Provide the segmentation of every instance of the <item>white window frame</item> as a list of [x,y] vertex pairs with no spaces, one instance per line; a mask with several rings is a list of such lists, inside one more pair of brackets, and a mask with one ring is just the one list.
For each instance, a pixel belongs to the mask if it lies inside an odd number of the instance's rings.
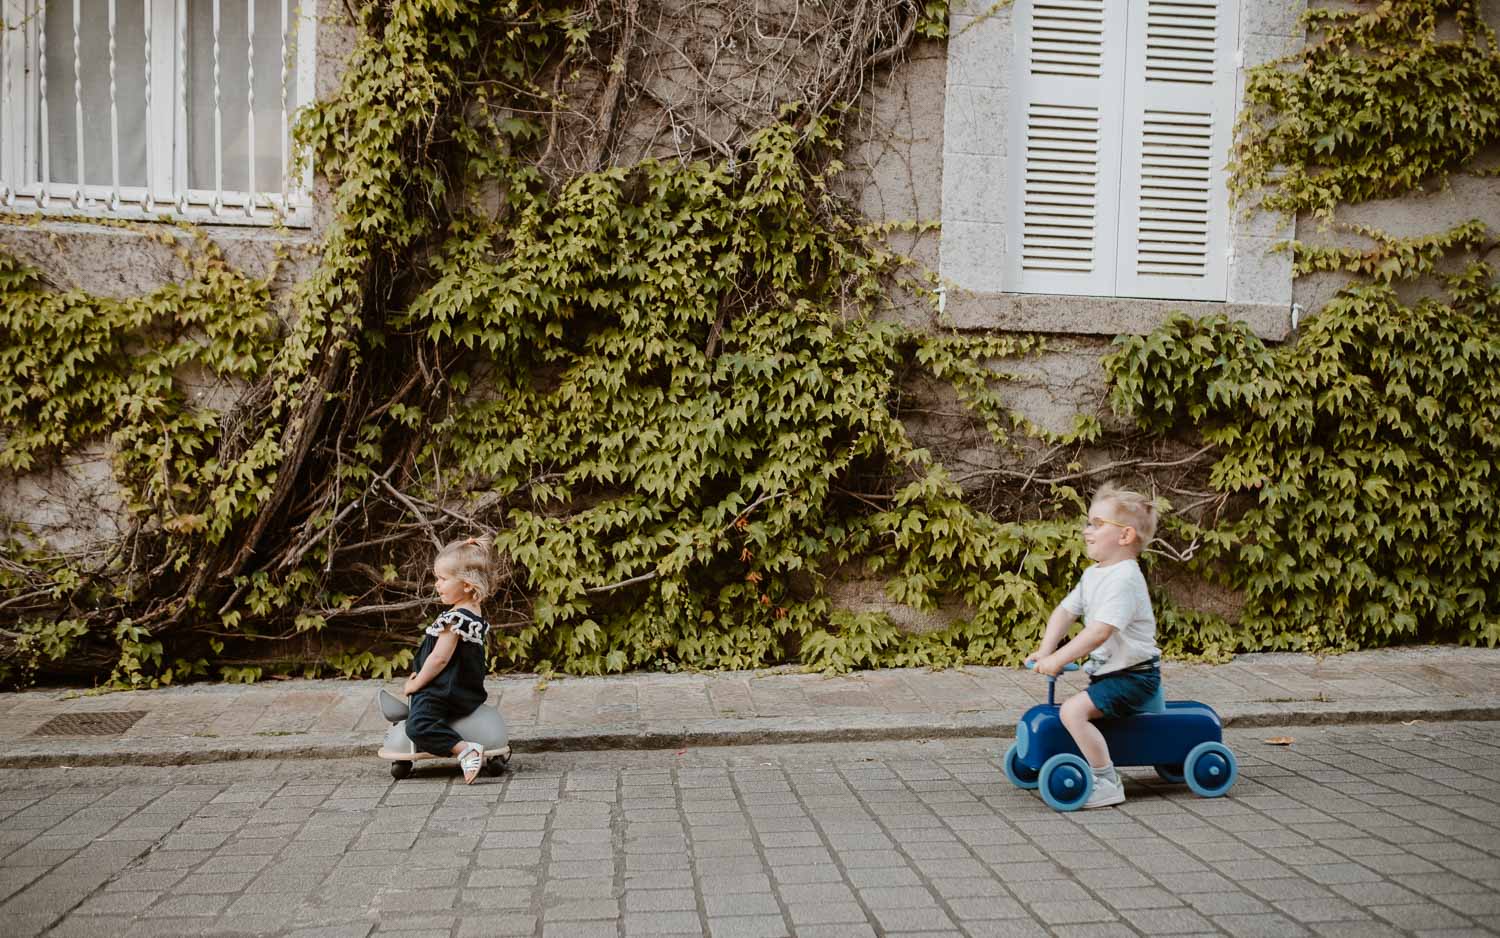
[[[110,94],[135,93],[147,95],[146,186],[126,186],[93,180],[118,177],[118,132],[112,127],[113,164],[103,172],[92,171],[80,161],[80,174],[88,184],[49,182],[46,102],[41,86],[46,0],[0,0],[5,28],[0,37],[0,210],[53,216],[131,220],[182,220],[216,224],[309,226],[311,222],[312,167],[307,159],[296,178],[277,179],[269,192],[254,177],[254,118],[249,129],[250,193],[224,189],[220,181],[214,189],[186,188],[189,123],[187,119],[186,4],[212,2],[216,36],[221,0],[145,0],[149,88],[144,75],[111,77]],[[262,4],[279,5],[286,28],[281,39],[283,63],[295,54],[295,88],[284,79],[281,127],[282,167],[292,168],[290,128],[296,107],[313,101],[315,82],[316,17],[313,0],[258,0]],[[113,29],[117,2],[106,0],[108,21],[100,24],[82,14],[82,0],[50,0],[74,5],[75,40],[79,27]],[[216,180],[222,180],[222,116],[215,102]],[[253,81],[229,81],[233,88],[248,88],[253,103]],[[241,0],[249,5],[252,25],[255,0]],[[80,123],[83,103],[75,101]],[[111,106],[112,125],[119,119]]]
[[[1015,8],[1016,54],[1012,64],[1009,138],[1007,252],[1004,280],[1006,292],[1123,298],[1227,301],[1230,243],[1227,177],[1228,143],[1233,121],[1238,21],[1238,0],[1220,0],[1212,103],[1212,163],[1209,168],[1207,238],[1204,275],[1196,278],[1151,275],[1149,266],[1137,271],[1137,239],[1142,208],[1138,183],[1144,144],[1143,117],[1152,107],[1174,108],[1169,85],[1166,98],[1147,81],[1145,26],[1151,0],[1102,0],[1097,28],[1103,39],[1101,75],[1094,80],[1032,75],[1030,50],[1034,0],[1019,0]],[[1068,260],[1059,261],[1058,271],[1025,268],[1028,160],[1047,172],[1049,151],[1028,139],[1029,110],[1039,101],[1068,107],[1073,100],[1097,110],[1098,146],[1094,189],[1093,267],[1064,273]],[[1047,6],[1065,11],[1073,0],[1055,0]],[[1094,3],[1075,4],[1093,9]]]

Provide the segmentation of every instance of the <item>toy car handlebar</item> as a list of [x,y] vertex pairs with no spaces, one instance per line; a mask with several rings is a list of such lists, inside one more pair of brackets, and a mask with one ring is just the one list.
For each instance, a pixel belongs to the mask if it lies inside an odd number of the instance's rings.
[[[1048,698],[1047,703],[1050,705],[1055,705],[1055,688],[1057,677],[1056,675],[1046,675],[1048,683]],[[1079,665],[1075,663],[1066,663],[1063,668],[1064,672],[1076,671],[1080,669]],[[1027,661],[1024,666],[1029,670],[1034,670],[1035,665],[1035,661]]]

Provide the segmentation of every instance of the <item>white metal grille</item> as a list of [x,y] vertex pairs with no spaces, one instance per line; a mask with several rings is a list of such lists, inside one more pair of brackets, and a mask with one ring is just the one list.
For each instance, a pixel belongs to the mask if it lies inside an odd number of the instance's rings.
[[1027,116],[1024,209],[1022,233],[1022,268],[1027,270],[1086,271],[1093,269],[1099,174],[1100,121],[1097,107],[1031,104]]
[[1104,0],[1037,0],[1033,7],[1030,42],[1030,70],[1032,75],[1050,75],[1099,78],[1104,50]]
[[219,223],[306,225],[309,220],[310,169],[294,172],[289,133],[295,107],[311,99],[314,42],[312,0],[245,0],[0,0],[5,27],[0,36],[0,204],[5,210],[129,219],[182,218]]
[[1216,69],[1215,58],[1218,0],[1149,0],[1147,11],[1146,48],[1146,80],[1209,85],[1213,84]]
[[1137,247],[1137,270],[1140,274],[1191,277],[1203,277],[1208,267],[1213,130],[1211,114],[1147,110],[1144,117]]

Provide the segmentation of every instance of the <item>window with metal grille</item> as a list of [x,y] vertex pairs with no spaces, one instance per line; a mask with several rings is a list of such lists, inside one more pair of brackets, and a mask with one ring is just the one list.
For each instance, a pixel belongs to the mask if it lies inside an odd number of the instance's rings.
[[1228,283],[1228,203],[1226,169],[1232,120],[1237,22],[1236,0],[1022,0],[1017,4],[1018,52],[1011,102],[1010,202],[1012,206],[1006,284],[1016,292],[1224,301]]
[[310,0],[119,0],[0,0],[0,208],[11,211],[142,220],[179,218],[220,224],[309,224],[310,167],[295,167],[289,132],[295,109],[311,100],[314,69],[314,19]]

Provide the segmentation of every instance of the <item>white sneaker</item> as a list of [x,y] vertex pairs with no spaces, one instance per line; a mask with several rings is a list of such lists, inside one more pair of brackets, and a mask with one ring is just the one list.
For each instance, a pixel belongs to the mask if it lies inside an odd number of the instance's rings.
[[1125,801],[1123,782],[1112,782],[1107,779],[1095,777],[1094,782],[1094,788],[1089,798],[1083,807],[1087,809],[1117,805]]

